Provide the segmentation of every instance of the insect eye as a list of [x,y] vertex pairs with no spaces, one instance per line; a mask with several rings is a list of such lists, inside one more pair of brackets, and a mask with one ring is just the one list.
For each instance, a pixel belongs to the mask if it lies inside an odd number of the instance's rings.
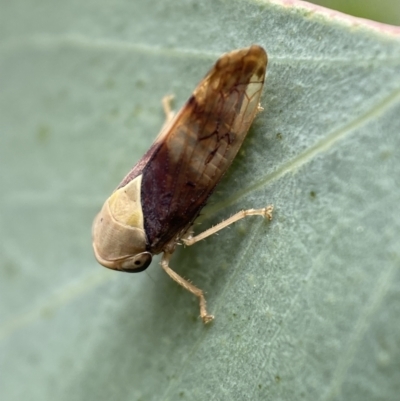
[[152,260],[152,255],[148,252],[145,252],[138,254],[131,257],[123,262],[121,266],[121,270],[125,272],[133,273],[140,272],[146,269],[150,264]]

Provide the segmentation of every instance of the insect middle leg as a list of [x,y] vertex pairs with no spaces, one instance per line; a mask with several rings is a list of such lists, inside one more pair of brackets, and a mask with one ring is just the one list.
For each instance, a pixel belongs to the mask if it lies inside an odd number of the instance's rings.
[[192,245],[197,242],[204,239],[209,236],[214,234],[219,231],[237,221],[247,216],[260,215],[272,221],[272,216],[273,206],[271,205],[261,209],[253,209],[243,210],[239,212],[227,219],[221,222],[215,226],[195,236],[189,236],[186,238],[182,238],[181,240],[183,244],[188,246]]
[[161,265],[165,272],[175,281],[184,288],[199,298],[200,308],[200,315],[204,323],[210,323],[214,318],[214,316],[207,313],[206,306],[206,301],[202,290],[198,288],[180,276],[174,271],[169,267],[169,262],[171,255],[170,253],[164,252],[161,261]]

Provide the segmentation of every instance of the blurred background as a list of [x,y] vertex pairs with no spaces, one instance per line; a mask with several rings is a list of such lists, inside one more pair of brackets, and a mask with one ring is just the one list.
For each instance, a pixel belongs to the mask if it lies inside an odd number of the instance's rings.
[[400,25],[400,0],[323,0],[315,0],[309,2],[316,4],[346,13],[355,16],[393,25]]

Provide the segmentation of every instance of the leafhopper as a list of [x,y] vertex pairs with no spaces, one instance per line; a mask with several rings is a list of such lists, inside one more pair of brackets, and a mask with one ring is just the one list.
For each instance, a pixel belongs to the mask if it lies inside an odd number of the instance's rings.
[[152,146],[126,176],[105,203],[94,221],[92,231],[94,253],[98,262],[108,268],[125,272],[141,272],[150,265],[153,255],[162,253],[161,266],[170,277],[187,290],[199,298],[200,315],[204,323],[212,321],[214,317],[207,312],[203,291],[177,274],[169,265],[170,258],[178,244],[191,245],[211,235],[246,216],[257,215],[272,219],[272,206],[256,209],[243,210],[217,225],[198,235],[193,235],[192,226],[209,197],[237,154],[257,113],[262,109],[259,104],[267,66],[267,55],[264,49],[257,45],[223,54],[196,88],[187,102],[175,116],[171,111],[168,98],[163,101],[168,119]]

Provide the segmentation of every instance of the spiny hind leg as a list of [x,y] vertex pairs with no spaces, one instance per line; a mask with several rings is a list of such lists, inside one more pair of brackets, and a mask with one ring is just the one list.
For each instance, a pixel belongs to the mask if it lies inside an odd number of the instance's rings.
[[235,222],[244,218],[248,216],[259,215],[263,216],[269,220],[273,220],[272,219],[273,206],[271,205],[261,209],[253,209],[243,210],[205,231],[195,236],[191,236],[191,233],[189,233],[188,237],[181,239],[182,243],[188,246],[192,245],[197,242],[206,238],[209,236],[214,234],[230,225]]
[[202,290],[198,288],[180,276],[174,271],[169,267],[169,261],[172,254],[164,252],[161,261],[161,265],[165,272],[175,281],[184,288],[190,292],[194,295],[199,298],[200,311],[200,315],[202,319],[205,324],[211,322],[214,318],[214,316],[207,313],[206,306],[206,301]]

